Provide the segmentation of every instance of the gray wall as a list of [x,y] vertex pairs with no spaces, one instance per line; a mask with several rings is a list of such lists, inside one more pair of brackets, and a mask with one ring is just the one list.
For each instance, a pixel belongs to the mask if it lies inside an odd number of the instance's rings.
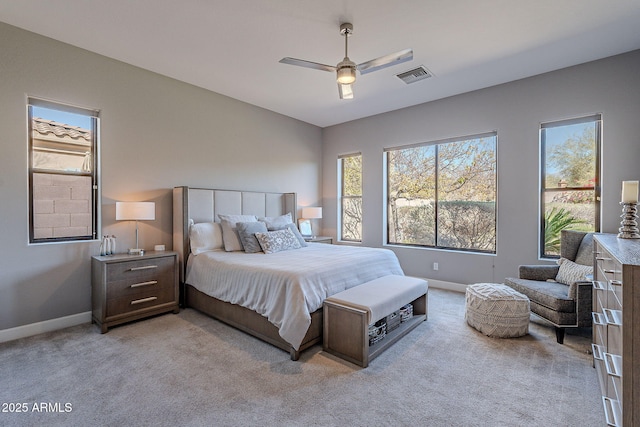
[[321,201],[321,129],[317,127],[131,66],[0,23],[0,184],[0,330],[90,311],[90,257],[98,252],[99,242],[28,245],[28,195],[26,98],[33,96],[101,110],[101,157],[103,234],[115,234],[120,248],[134,247],[134,223],[115,223],[115,201],[156,201],[156,221],[140,222],[140,246],[149,250],[157,243],[172,247],[171,189],[178,185],[284,192],[297,191],[299,206],[314,205]]
[[[599,113],[603,113],[602,200],[602,232],[618,232],[620,211],[621,181],[640,179],[640,57],[640,50],[630,53],[424,104],[323,129],[323,201],[326,212],[336,212],[337,177],[337,155],[360,151],[363,155],[363,244],[367,246],[382,246],[386,227],[382,220],[385,207],[383,196],[383,148],[498,130],[498,205],[497,254],[493,256],[439,250],[392,247],[398,256],[406,274],[421,276],[440,281],[464,284],[479,282],[501,282],[505,277],[516,275],[518,264],[538,263],[537,252],[539,213],[539,123]],[[337,216],[328,214],[323,219],[324,233],[336,236]],[[423,83],[437,85],[437,77]],[[433,262],[439,262],[439,271],[432,270]]]

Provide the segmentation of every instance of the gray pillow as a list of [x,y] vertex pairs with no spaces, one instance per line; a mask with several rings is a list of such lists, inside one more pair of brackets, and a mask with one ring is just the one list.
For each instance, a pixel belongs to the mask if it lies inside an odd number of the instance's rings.
[[287,214],[275,217],[259,217],[258,220],[264,222],[269,230],[278,230],[283,228],[287,224],[292,223],[292,216],[290,212]]
[[265,233],[268,231],[265,222],[242,222],[236,223],[236,228],[241,242],[245,252],[248,253],[253,253],[262,252],[262,249],[254,233],[261,232]]

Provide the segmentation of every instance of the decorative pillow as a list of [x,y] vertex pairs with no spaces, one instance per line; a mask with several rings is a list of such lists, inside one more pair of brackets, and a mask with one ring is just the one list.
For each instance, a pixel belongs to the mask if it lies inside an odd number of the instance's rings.
[[254,233],[265,254],[269,254],[292,249],[299,249],[301,246],[291,229],[285,227],[285,229],[273,231]]
[[254,222],[240,222],[236,223],[236,228],[242,245],[246,253],[255,253],[263,251],[255,235],[258,232],[266,232],[268,231],[265,223],[256,221]]
[[257,218],[253,215],[218,215],[221,221],[223,235],[224,247],[227,252],[244,250],[235,225],[239,222],[256,222]]
[[587,276],[592,274],[593,270],[592,266],[588,266],[577,264],[565,258],[561,258],[558,260],[559,270],[556,277],[556,281],[568,285],[570,285],[575,282],[581,281],[585,281]]
[[296,226],[292,223],[288,223],[281,227],[274,228],[270,229],[268,228],[269,231],[273,231],[285,229],[290,229],[299,241],[301,247],[306,247],[308,246],[307,242],[306,242]]
[[210,251],[222,250],[224,246],[222,229],[220,223],[198,223],[196,224],[192,224],[189,228],[189,235],[191,251],[195,256],[203,252]]
[[290,212],[287,214],[275,217],[262,217],[258,218],[259,221],[264,222],[267,226],[267,230],[278,230],[283,228],[287,224],[292,223],[292,216]]

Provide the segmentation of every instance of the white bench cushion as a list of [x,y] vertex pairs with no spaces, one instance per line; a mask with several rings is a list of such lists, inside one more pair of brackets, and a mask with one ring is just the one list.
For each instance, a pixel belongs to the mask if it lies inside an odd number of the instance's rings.
[[365,283],[355,287],[351,288],[327,298],[325,301],[366,311],[368,315],[368,323],[370,324],[379,320],[393,312],[398,310],[403,306],[426,294],[428,290],[428,284],[425,280],[413,277],[394,275],[388,275]]

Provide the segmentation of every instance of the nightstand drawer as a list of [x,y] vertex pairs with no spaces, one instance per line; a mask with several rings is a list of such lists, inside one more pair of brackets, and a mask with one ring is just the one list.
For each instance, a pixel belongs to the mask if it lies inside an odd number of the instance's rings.
[[140,259],[109,264],[107,266],[107,282],[126,280],[137,281],[145,281],[146,278],[157,277],[161,275],[172,274],[175,260],[171,257],[162,257],[164,258]]
[[106,316],[109,317],[132,312],[138,310],[156,306],[165,303],[170,303],[176,301],[175,288],[171,287],[164,287],[166,288],[154,289],[134,295],[107,300]]
[[174,288],[174,278],[173,273],[170,269],[169,271],[160,272],[156,272],[133,278],[128,278],[124,280],[115,281],[107,283],[106,288],[106,296],[108,300],[121,297],[137,295],[146,292],[163,288]]

